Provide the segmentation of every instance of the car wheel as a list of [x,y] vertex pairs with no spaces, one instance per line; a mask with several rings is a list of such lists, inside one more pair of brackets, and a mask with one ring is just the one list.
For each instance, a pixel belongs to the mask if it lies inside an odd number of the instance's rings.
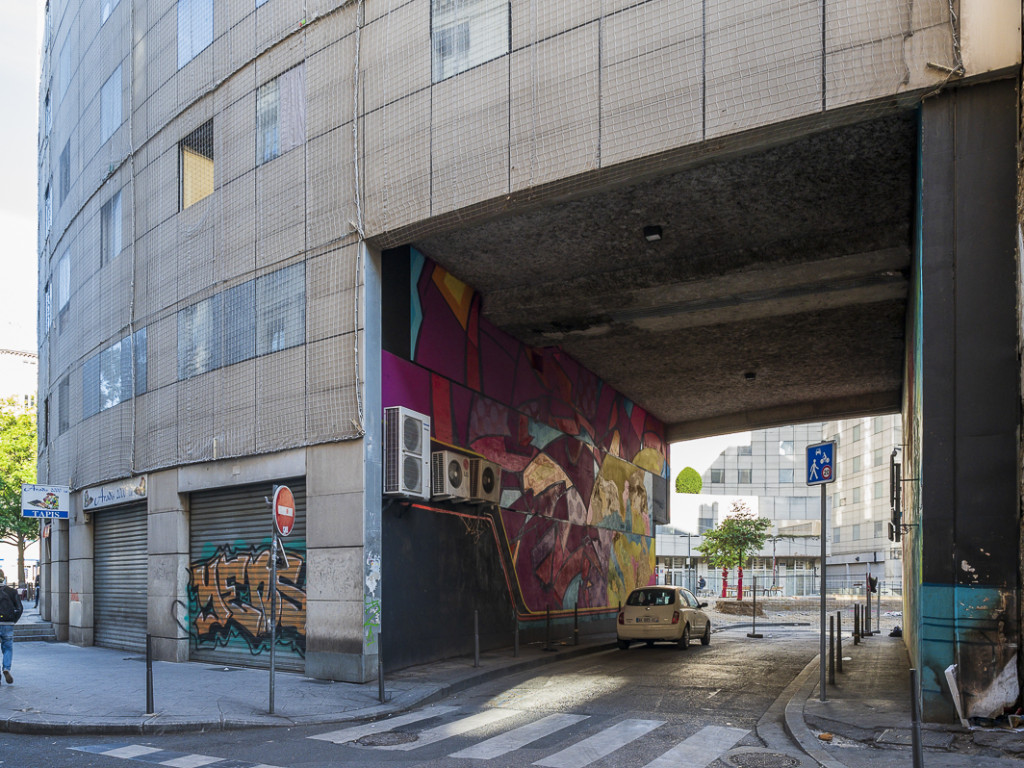
[[678,642],[679,648],[685,650],[689,648],[690,642],[690,629],[688,624],[686,624],[683,629],[683,632]]
[[620,650],[628,650],[630,646],[630,641],[623,639],[618,639],[617,643]]
[[710,645],[711,639],[711,624],[709,619],[706,623],[705,630],[701,638],[701,644],[705,646]]

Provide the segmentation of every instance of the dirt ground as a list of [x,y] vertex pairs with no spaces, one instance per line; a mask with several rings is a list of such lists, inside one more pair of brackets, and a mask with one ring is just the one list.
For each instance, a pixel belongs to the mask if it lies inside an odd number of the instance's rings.
[[[757,598],[757,621],[768,623],[798,622],[817,626],[820,621],[820,600],[816,597],[786,598]],[[751,621],[754,604],[753,598],[747,597],[742,600],[701,597],[710,604],[706,609],[712,619],[713,626],[720,626]],[[902,599],[898,597],[882,597],[880,606],[873,594],[871,606],[871,629],[879,629],[887,635],[894,627],[903,625],[902,608]],[[843,631],[847,634],[852,632],[854,624],[854,605],[866,606],[865,598],[836,597],[827,599],[826,606],[827,616],[841,614]]]

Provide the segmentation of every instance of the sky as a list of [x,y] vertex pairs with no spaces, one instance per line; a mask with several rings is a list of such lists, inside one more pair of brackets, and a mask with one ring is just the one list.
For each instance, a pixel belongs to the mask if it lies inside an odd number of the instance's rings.
[[3,0],[3,23],[0,27],[0,103],[6,104],[8,119],[0,122],[0,143],[7,148],[0,171],[0,230],[3,234],[2,276],[5,287],[3,300],[0,304],[0,348],[34,352],[36,348],[37,286],[37,199],[39,20],[44,0]]

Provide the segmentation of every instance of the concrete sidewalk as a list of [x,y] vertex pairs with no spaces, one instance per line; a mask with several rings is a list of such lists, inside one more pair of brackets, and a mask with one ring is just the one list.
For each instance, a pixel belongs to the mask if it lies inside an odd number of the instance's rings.
[[[481,654],[480,667],[473,667],[473,658],[459,658],[402,670],[385,678],[386,702],[380,704],[378,684],[330,683],[280,671],[275,677],[275,714],[269,714],[269,671],[198,663],[154,662],[154,713],[146,714],[146,667],[143,654],[49,642],[15,642],[14,684],[0,686],[0,731],[57,734],[90,733],[160,733],[283,725],[311,725],[380,718],[432,702],[486,680],[613,648],[614,636],[580,639],[580,645],[556,644],[550,652],[537,645],[523,646],[518,658],[508,649]],[[758,734],[770,748],[778,747],[783,729],[803,752],[802,764],[838,768],[912,766],[908,657],[902,639],[876,634],[855,647],[850,639],[844,641],[845,670],[827,690],[827,702],[819,702],[817,659],[807,666],[758,724]],[[975,768],[979,763],[996,768],[1021,766],[1012,754],[1024,754],[1024,733],[924,726],[924,765],[930,768]],[[740,633],[750,625],[734,623],[715,632]],[[22,622],[39,622],[38,614],[29,608]],[[821,741],[819,735],[832,734],[831,742]]]

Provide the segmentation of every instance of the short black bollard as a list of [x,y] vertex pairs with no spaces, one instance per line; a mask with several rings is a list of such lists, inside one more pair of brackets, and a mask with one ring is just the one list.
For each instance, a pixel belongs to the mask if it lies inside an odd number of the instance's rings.
[[479,632],[478,613],[478,609],[474,609],[474,668],[478,668],[480,665],[480,651]]
[[573,641],[573,646],[578,646],[579,640],[578,617],[578,599],[574,604],[574,618]]
[[837,631],[836,634],[836,645],[837,649],[836,658],[836,666],[837,670],[841,675],[843,672],[843,662],[842,639],[842,611],[837,611],[836,616]]
[[380,703],[386,703],[386,697],[383,666],[382,649],[382,633],[378,632],[377,634],[378,660],[378,691]]
[[829,616],[829,638],[828,661],[828,668],[829,684],[835,685],[835,616]]
[[854,613],[853,620],[854,626],[853,633],[854,645],[859,645],[860,637],[859,610],[859,606],[853,605]]
[[152,640],[151,635],[147,634],[146,639],[146,663],[147,685],[147,704],[146,714],[155,714],[153,682],[152,649]]

